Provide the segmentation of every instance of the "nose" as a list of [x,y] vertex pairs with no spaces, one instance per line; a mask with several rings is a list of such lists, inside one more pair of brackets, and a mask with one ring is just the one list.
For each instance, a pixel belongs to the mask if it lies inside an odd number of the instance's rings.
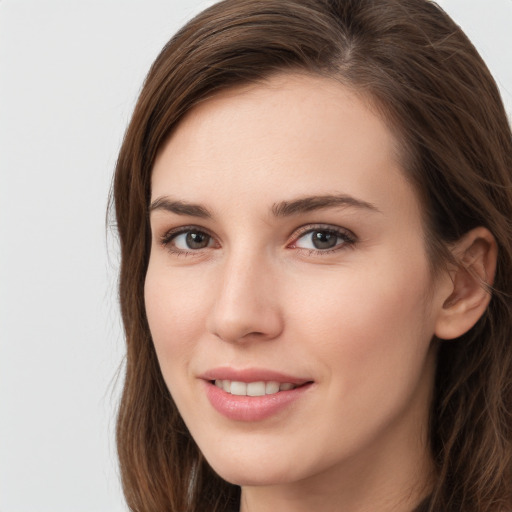
[[272,264],[263,257],[257,257],[240,254],[227,258],[222,267],[218,282],[218,290],[207,321],[207,329],[216,336],[226,342],[244,342],[260,340],[271,340],[279,336],[283,329],[284,324],[277,294],[275,272],[272,268]]

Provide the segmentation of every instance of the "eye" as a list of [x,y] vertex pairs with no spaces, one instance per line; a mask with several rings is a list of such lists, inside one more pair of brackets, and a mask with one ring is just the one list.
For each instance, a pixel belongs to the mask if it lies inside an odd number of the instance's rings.
[[331,227],[328,228],[318,227],[312,229],[310,228],[299,234],[292,246],[294,248],[304,249],[313,251],[324,252],[340,249],[344,246],[349,245],[353,245],[355,242],[355,236],[344,230],[338,229]]
[[198,229],[189,228],[185,228],[178,231],[173,231],[169,232],[162,237],[161,243],[173,252],[184,253],[195,251],[215,246],[215,242],[212,236],[205,232]]

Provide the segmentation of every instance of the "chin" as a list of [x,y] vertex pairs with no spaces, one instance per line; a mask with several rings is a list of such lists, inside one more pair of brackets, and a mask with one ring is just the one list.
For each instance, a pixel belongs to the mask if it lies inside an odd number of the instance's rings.
[[284,484],[300,480],[308,476],[308,465],[304,459],[300,458],[295,454],[279,452],[274,449],[267,449],[254,443],[252,452],[246,449],[223,450],[221,445],[222,453],[209,451],[203,452],[208,463],[218,475],[229,483],[241,486],[262,486]]
[[223,479],[232,484],[240,486],[267,486],[287,483],[294,478],[286,471],[269,470],[268,468],[256,467],[252,464],[240,464],[236,465],[230,464],[221,464],[211,465],[215,472]]

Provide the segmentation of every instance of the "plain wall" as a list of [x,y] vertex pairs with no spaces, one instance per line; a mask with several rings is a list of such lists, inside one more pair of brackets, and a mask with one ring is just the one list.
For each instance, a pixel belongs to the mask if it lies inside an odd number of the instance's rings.
[[[114,237],[106,235],[105,216],[111,177],[121,139],[145,74],[162,46],[183,22],[211,2],[189,0],[0,0],[0,512],[113,512],[125,510],[117,473],[113,433],[120,382],[115,379],[124,351],[116,294],[117,253]],[[439,2],[467,32],[492,70],[501,88],[509,114],[512,110],[512,0],[446,0]]]

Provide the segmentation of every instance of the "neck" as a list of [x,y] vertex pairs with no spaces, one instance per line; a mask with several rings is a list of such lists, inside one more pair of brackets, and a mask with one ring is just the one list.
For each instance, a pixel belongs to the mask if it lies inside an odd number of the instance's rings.
[[322,512],[381,512],[411,512],[429,492],[432,486],[433,463],[428,453],[423,453],[414,458],[409,457],[393,457],[393,464],[382,464],[383,453],[376,457],[374,452],[369,460],[348,461],[345,467],[331,468],[324,473],[309,479],[289,484],[255,487],[242,487],[241,512],[309,512],[313,510],[322,510]]

